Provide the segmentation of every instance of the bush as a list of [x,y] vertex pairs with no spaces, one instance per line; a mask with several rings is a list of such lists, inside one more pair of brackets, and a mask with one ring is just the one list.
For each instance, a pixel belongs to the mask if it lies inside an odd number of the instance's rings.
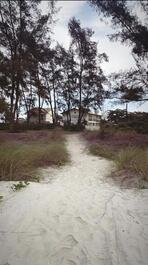
[[83,124],[80,125],[76,124],[77,125],[73,124],[64,124],[64,130],[69,131],[81,131],[85,129],[85,125],[81,125]]
[[134,130],[138,133],[142,133],[147,134],[148,132],[148,125],[147,121],[143,122],[145,121],[128,121],[127,124],[128,127],[133,129]]
[[148,132],[148,123],[143,121],[136,121],[132,120],[134,121],[126,121],[120,122],[116,124],[112,124],[110,123],[106,124],[105,128],[109,131],[109,130],[116,131],[134,131],[138,133],[147,134]]
[[99,156],[109,159],[114,159],[115,153],[112,149],[107,147],[108,146],[101,145],[103,146],[97,145],[91,145],[90,148],[90,152],[95,155],[98,156]]
[[148,180],[148,149],[144,150],[140,148],[132,147],[119,151],[119,153],[115,156],[115,160],[117,167],[118,170],[128,170],[133,173],[145,180]]
[[117,169],[117,171],[128,171],[132,174],[134,174],[142,180],[147,180],[148,182],[148,149],[143,150],[142,148],[134,147],[128,147],[123,149],[117,150],[114,149],[110,147],[102,145],[96,145],[98,144],[90,146],[90,152],[94,155],[106,158],[107,159],[113,160],[115,162]]
[[99,132],[84,132],[83,135],[88,142],[90,152],[95,155],[98,156],[113,160],[115,163],[117,168],[117,172],[113,172],[119,177],[120,171],[123,178],[127,176],[128,179],[133,177],[136,181],[137,176],[142,184],[143,180],[148,180],[148,147],[147,149],[148,143],[148,135],[143,136],[143,134],[139,134],[134,131],[130,129],[126,131],[119,130],[113,129],[115,128],[111,126],[106,128],[105,135],[106,136],[102,139],[100,136]]
[[9,130],[9,124],[7,123],[0,123],[0,130]]
[[23,188],[27,187],[30,183],[26,181],[22,182],[23,181],[19,181],[19,183],[15,184],[12,185],[11,188],[13,191],[18,191]]
[[52,129],[56,127],[52,124],[40,124],[28,123],[30,124],[25,123],[19,124],[20,123],[15,123],[12,127],[11,129],[11,125],[7,123],[0,123],[0,130],[10,130],[10,132],[20,132],[28,130],[39,130]]

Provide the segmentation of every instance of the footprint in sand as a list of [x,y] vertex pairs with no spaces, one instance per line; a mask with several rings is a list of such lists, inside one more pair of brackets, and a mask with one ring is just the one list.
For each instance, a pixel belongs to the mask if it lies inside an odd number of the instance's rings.
[[77,218],[76,216],[76,220],[82,224],[85,225],[87,225],[87,222],[82,219],[82,218],[78,216]]

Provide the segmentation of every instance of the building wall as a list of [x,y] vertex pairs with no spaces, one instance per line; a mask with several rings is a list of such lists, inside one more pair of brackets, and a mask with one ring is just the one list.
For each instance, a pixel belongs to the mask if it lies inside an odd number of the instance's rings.
[[51,110],[50,112],[49,110],[45,117],[45,121],[48,122],[53,123],[52,114]]
[[[87,121],[87,125],[85,127],[86,129],[91,130],[99,130],[100,128],[100,116],[96,114],[92,114],[88,113],[87,114],[83,116],[83,120],[86,120]],[[78,116],[79,114],[78,110],[71,110],[71,123],[76,125],[78,120]],[[63,117],[63,121],[66,122],[67,120],[67,116],[64,112]]]
[[[42,114],[41,115],[41,123],[47,123],[45,122],[52,123],[53,123],[51,110],[49,108],[48,113]],[[38,115],[34,115],[33,117],[33,114],[30,118],[30,122],[33,123],[38,123],[39,120]]]
[[84,127],[88,130],[92,130],[90,131],[96,130],[100,130],[100,123],[98,122],[92,121],[87,122],[87,125]]
[[[75,125],[77,124],[78,120],[79,113],[78,110],[71,110],[71,123]],[[65,112],[63,115],[63,121],[66,122],[67,122],[67,115]],[[82,119],[84,120],[86,116],[85,114]]]
[[88,130],[93,130],[91,131],[95,130],[99,130],[100,128],[100,116],[96,114],[94,114],[88,113],[86,118],[87,122],[87,125],[84,127]]
[[[30,123],[38,123],[39,121],[39,117],[37,116],[33,116],[33,114],[30,118]],[[47,122],[46,121],[46,115],[41,115],[41,123]]]
[[34,115],[31,116],[29,121],[31,122],[29,123],[38,123],[39,119],[38,116],[32,116]]

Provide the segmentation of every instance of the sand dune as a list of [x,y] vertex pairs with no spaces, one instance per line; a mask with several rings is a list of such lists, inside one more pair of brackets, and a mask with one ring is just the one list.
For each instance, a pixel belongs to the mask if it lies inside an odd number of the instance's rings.
[[74,134],[67,136],[67,146],[71,156],[71,163],[60,169],[51,168],[42,171],[45,179],[40,183],[32,183],[26,188],[18,192],[9,191],[12,183],[0,182],[0,194],[4,194],[4,200],[0,204],[0,265],[88,265],[148,265],[148,190],[126,190],[119,187],[108,181],[106,177],[111,170],[113,164],[104,159],[100,159],[91,155],[87,154],[84,143],[80,140],[79,135]]

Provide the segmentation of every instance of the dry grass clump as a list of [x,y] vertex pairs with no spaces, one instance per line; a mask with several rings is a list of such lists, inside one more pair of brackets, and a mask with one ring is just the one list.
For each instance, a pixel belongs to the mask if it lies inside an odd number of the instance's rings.
[[102,146],[95,144],[97,145],[93,144],[95,145],[91,145],[89,149],[92,154],[94,155],[103,157],[107,159],[114,159],[115,154],[113,150],[107,146],[103,145]]
[[99,132],[85,132],[83,135],[88,142],[90,152],[94,155],[104,157],[104,158],[113,160],[115,163],[117,171],[115,172],[116,176],[120,171],[124,175],[129,177],[131,176],[137,178],[142,181],[148,181],[148,147],[147,149],[148,143],[148,135],[144,136],[133,131],[127,132],[116,131],[115,133],[111,132],[111,133],[106,132],[103,139],[100,137]]
[[110,147],[102,145],[91,145],[89,149],[92,154],[103,157],[107,159],[113,160],[115,162],[117,171],[122,171],[125,175],[128,171],[128,177],[130,172],[133,175],[133,174],[137,177],[142,180],[148,181],[148,149],[144,149],[137,147],[129,147],[122,149],[116,149],[116,150]]
[[60,141],[64,139],[64,135],[63,131],[59,128],[51,130],[44,130],[34,131],[36,130],[21,132],[13,133],[0,131],[0,144],[7,143],[20,143],[18,144],[27,143],[39,142],[42,143],[48,143],[55,140],[59,140]]
[[115,157],[115,160],[117,167],[118,170],[128,170],[133,173],[134,173],[139,177],[144,180],[147,180],[148,182],[148,149],[142,150],[144,149],[133,147],[129,147],[131,148],[126,148],[119,151]]
[[15,141],[4,143],[0,145],[0,180],[36,180],[37,168],[42,167],[53,165],[58,165],[56,166],[62,165],[68,161],[68,155],[65,144],[63,135],[56,131],[51,133],[46,132],[43,138],[43,132],[41,133],[42,135],[37,134],[36,140],[30,140],[30,138],[26,141],[27,136],[24,134],[20,145],[20,140],[16,139],[16,134],[15,137]]

